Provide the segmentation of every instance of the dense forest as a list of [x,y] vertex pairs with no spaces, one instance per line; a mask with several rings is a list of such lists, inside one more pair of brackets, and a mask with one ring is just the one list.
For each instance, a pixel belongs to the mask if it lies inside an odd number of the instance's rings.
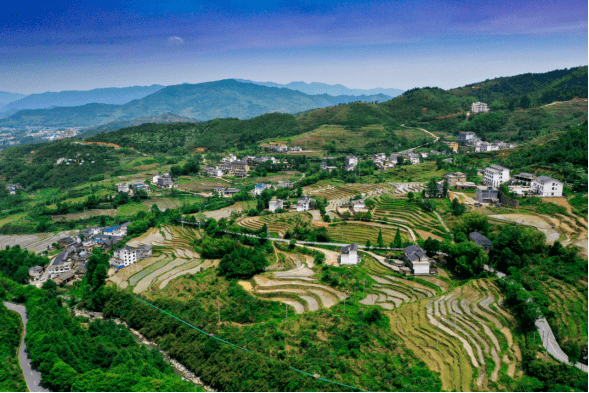
[[16,392],[27,391],[26,384],[18,360],[18,350],[20,343],[23,329],[20,317],[16,312],[9,310],[2,302],[6,295],[6,291],[0,287],[0,391],[9,392]]
[[27,284],[29,279],[28,271],[30,267],[37,266],[45,266],[49,264],[49,260],[48,258],[36,255],[35,252],[30,252],[24,249],[21,249],[19,245],[12,246],[14,247],[6,246],[6,250],[0,250],[0,273],[3,274],[17,282],[23,284]]

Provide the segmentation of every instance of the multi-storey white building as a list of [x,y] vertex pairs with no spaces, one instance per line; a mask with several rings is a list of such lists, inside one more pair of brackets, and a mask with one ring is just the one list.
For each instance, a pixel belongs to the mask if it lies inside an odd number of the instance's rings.
[[272,212],[274,212],[279,209],[283,209],[283,200],[279,199],[275,199],[277,200],[273,200],[269,201],[269,210]]
[[563,190],[563,183],[553,178],[546,176],[538,176],[532,181],[531,186],[531,192],[537,196],[542,197],[561,197]]
[[476,102],[471,104],[471,111],[473,114],[478,113],[485,113],[489,112],[489,110],[487,104],[482,102]]
[[358,262],[358,244],[352,243],[351,245],[342,247],[341,251],[340,260],[340,265],[356,265]]
[[296,207],[297,212],[307,211],[310,210],[310,206],[313,201],[314,203],[314,199],[312,199],[306,196],[299,198],[297,202]]
[[498,165],[492,165],[489,167],[484,169],[484,176],[483,183],[490,186],[495,187],[499,187],[500,184],[507,182],[510,178],[509,169]]
[[137,262],[137,251],[129,246],[125,247],[114,251],[114,257],[119,265],[128,266]]

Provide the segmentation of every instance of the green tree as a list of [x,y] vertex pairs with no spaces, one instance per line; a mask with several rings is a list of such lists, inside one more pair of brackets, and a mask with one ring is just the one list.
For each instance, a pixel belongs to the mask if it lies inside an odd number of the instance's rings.
[[366,243],[366,247],[369,248],[371,247],[371,243],[370,240],[367,240]]
[[529,96],[525,95],[521,97],[519,104],[520,107],[525,109],[529,108],[531,104],[531,100]]
[[435,178],[431,178],[428,183],[427,186],[427,194],[428,194],[430,198],[434,198],[438,196],[438,192],[439,192],[438,188],[437,179]]
[[411,191],[409,191],[407,195],[409,201],[413,201],[415,197],[414,193]]
[[382,229],[380,229],[379,232],[377,240],[377,243],[379,247],[384,247],[384,242],[382,234]]
[[398,228],[394,239],[394,247],[397,248],[402,248],[403,243],[402,242],[402,238],[400,232],[400,228]]

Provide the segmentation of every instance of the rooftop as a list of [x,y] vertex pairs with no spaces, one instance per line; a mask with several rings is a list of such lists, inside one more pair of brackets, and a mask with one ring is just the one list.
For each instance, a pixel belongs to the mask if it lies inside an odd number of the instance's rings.
[[492,242],[487,238],[483,235],[478,232],[472,232],[469,234],[470,240],[479,245],[486,245],[491,246]]
[[348,253],[351,251],[357,251],[358,249],[358,244],[354,243],[351,244],[346,246],[344,246],[342,247],[341,252],[344,253]]

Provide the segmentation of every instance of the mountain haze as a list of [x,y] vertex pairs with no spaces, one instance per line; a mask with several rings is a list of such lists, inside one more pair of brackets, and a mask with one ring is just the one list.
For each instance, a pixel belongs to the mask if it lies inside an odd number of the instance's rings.
[[2,106],[21,99],[27,96],[25,94],[15,93],[0,91],[0,113],[2,110]]
[[251,83],[271,87],[285,88],[293,90],[297,90],[310,95],[315,95],[326,94],[334,96],[343,95],[349,95],[356,96],[382,94],[392,98],[397,96],[403,93],[403,90],[390,88],[358,89],[351,89],[340,84],[332,85],[316,82],[312,82],[308,84],[304,82],[291,82],[287,84],[280,84],[272,82],[258,82],[249,80],[235,79],[240,82]]
[[120,88],[101,88],[85,91],[75,91],[48,92],[37,94],[33,94],[26,96],[22,95],[20,99],[7,103],[4,107],[0,107],[0,113],[9,114],[15,113],[20,110],[31,109],[44,109],[58,107],[70,107],[96,103],[101,104],[121,105],[129,102],[133,100],[142,98],[155,92],[163,88],[165,86],[155,84],[150,86],[136,86]]
[[10,116],[0,120],[0,126],[16,127],[21,126],[55,126],[59,127],[72,126],[88,127],[101,125],[114,121],[128,121],[144,117],[160,116],[165,113],[173,113],[179,116],[201,121],[230,117],[246,119],[269,113],[296,113],[318,108],[359,101],[385,101],[389,98],[383,95],[363,96],[339,96],[335,97],[325,94],[311,96],[295,90],[262,86],[229,79],[198,84],[184,84],[165,87],[143,98],[131,101],[123,105],[117,105],[93,103],[80,106],[20,111]]

